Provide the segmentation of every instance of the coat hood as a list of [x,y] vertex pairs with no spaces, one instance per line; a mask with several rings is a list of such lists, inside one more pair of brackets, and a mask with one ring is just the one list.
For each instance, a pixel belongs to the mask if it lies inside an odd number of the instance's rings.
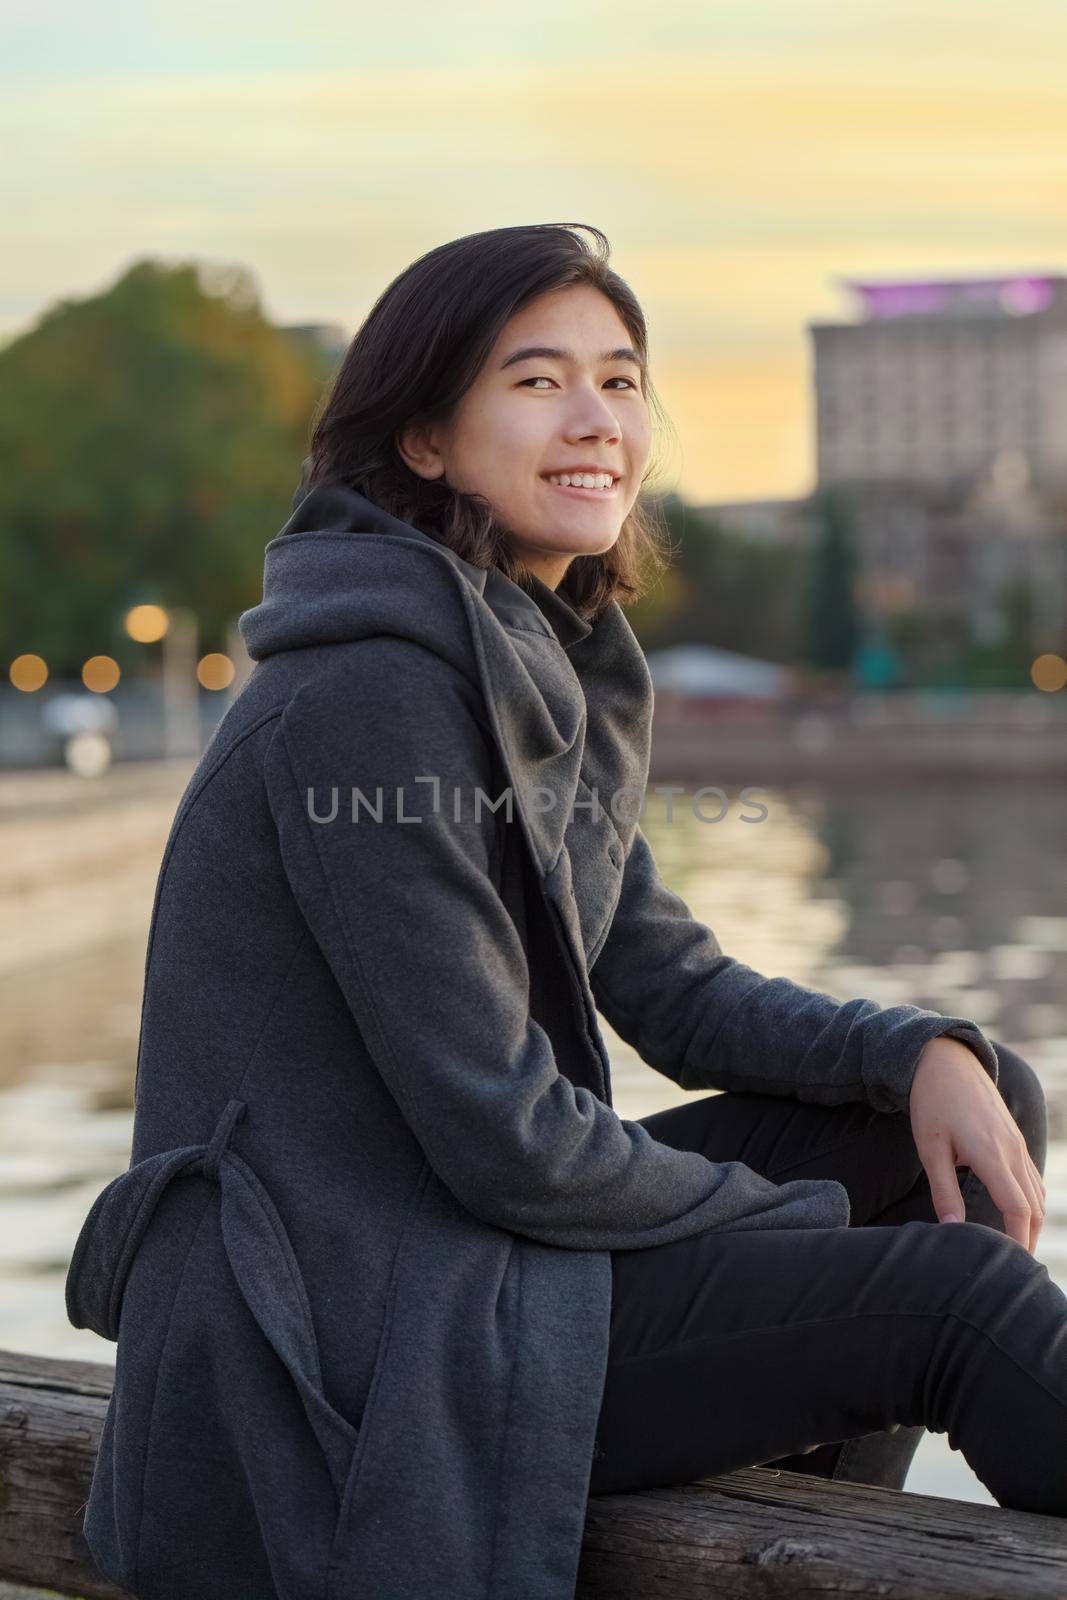
[[[474,596],[482,600],[504,625],[555,636],[566,650],[590,635],[594,625],[539,578],[530,576],[531,595],[496,568],[482,569],[464,560],[432,536],[391,515],[362,494],[339,483],[326,483],[296,494],[294,511],[280,532],[266,547],[262,603],[241,614],[238,624],[250,656],[257,661],[280,651],[359,639],[380,631],[394,631],[405,596],[396,589],[396,566],[382,561],[381,539],[400,540],[433,553],[465,579]],[[426,571],[417,553],[410,564],[410,584],[413,589]],[[431,616],[423,619],[433,633]]]
[[[287,651],[348,643],[383,635],[413,639],[465,674],[481,691],[510,782],[523,829],[542,876],[560,865],[568,816],[581,784],[607,806],[619,796],[612,823],[623,852],[631,846],[648,777],[654,692],[643,652],[617,601],[590,622],[538,578],[531,579],[532,595],[494,569],[476,568],[430,536],[385,512],[360,493],[332,482],[300,494],[293,515],[265,550],[263,600],[237,619],[249,653],[257,663]],[[546,790],[557,802],[547,807],[541,802]]]

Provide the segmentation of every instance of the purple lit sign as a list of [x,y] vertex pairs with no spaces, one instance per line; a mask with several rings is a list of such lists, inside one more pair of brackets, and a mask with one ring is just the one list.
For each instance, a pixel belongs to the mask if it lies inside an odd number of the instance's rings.
[[1032,314],[1046,309],[1053,299],[1055,281],[1050,277],[1019,276],[986,279],[875,283],[845,280],[847,286],[861,297],[868,315],[873,318],[882,319],[911,315],[930,315],[960,304],[986,304],[996,306],[1012,314]]

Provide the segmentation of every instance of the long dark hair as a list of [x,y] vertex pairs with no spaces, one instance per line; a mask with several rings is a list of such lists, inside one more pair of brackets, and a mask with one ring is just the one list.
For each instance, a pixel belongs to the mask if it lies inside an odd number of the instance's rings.
[[[486,569],[494,564],[520,585],[526,575],[485,496],[460,492],[443,479],[426,481],[407,465],[394,444],[399,431],[414,422],[446,421],[476,378],[506,322],[532,300],[549,291],[582,284],[598,288],[613,304],[647,370],[647,328],[640,305],[628,285],[608,265],[610,243],[601,231],[586,224],[536,224],[483,231],[443,244],[415,260],[382,292],[353,339],[314,422],[306,482],[342,481],[393,515],[440,540],[469,562]],[[659,465],[651,460],[638,496],[609,552],[574,557],[558,591],[591,620],[616,600],[627,605],[641,596],[667,561],[669,535],[659,502],[645,498],[645,490]],[[642,377],[643,393],[655,418],[669,428],[669,421],[647,375]],[[597,246],[593,249],[574,229],[590,232]]]

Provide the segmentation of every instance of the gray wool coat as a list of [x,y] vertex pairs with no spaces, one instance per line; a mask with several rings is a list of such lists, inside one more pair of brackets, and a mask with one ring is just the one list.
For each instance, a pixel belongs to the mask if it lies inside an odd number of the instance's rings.
[[940,1032],[965,1038],[996,1080],[996,1055],[974,1023],[915,1008],[833,998],[733,960],[661,880],[636,815],[648,772],[652,691],[641,649],[617,604],[591,624],[536,579],[532,597],[497,571],[479,570],[337,484],[312,488],[266,551],[263,600],[240,618],[255,668],[208,745],[177,809],[159,875],[148,946],[130,1167],[99,1194],[78,1236],[66,1286],[70,1321],[117,1342],[116,1372],[83,1526],[101,1573],[148,1600],[572,1600],[606,1363],[614,1249],[644,1249],[717,1229],[846,1227],[847,1191],[835,1181],[770,1182],[743,1165],[670,1148],[614,1111],[598,1010],[651,1066],[688,1089],[729,1088],[903,1112],[921,1047]]

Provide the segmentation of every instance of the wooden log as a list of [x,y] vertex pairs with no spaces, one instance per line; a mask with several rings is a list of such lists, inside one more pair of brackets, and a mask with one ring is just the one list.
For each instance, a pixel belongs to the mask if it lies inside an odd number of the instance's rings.
[[[680,1487],[590,1499],[575,1600],[795,1600],[837,1596],[890,1600],[1063,1600],[1067,1593],[1067,1519],[830,1480],[754,1467]],[[114,1378],[113,1366],[0,1353],[0,1578],[94,1600],[128,1600],[126,1593],[98,1577],[83,1539],[81,1523],[102,1424]]]
[[93,1463],[114,1378],[114,1368],[105,1364],[58,1360],[0,1351],[0,1577],[92,1600],[122,1600],[126,1593],[97,1575],[81,1530]]
[[753,1468],[699,1481],[685,1487],[595,1498],[589,1502],[576,1600],[783,1600],[827,1596],[876,1597],[880,1600],[1063,1600],[1067,1593],[1067,1519],[859,1484],[837,1483],[802,1473]]

